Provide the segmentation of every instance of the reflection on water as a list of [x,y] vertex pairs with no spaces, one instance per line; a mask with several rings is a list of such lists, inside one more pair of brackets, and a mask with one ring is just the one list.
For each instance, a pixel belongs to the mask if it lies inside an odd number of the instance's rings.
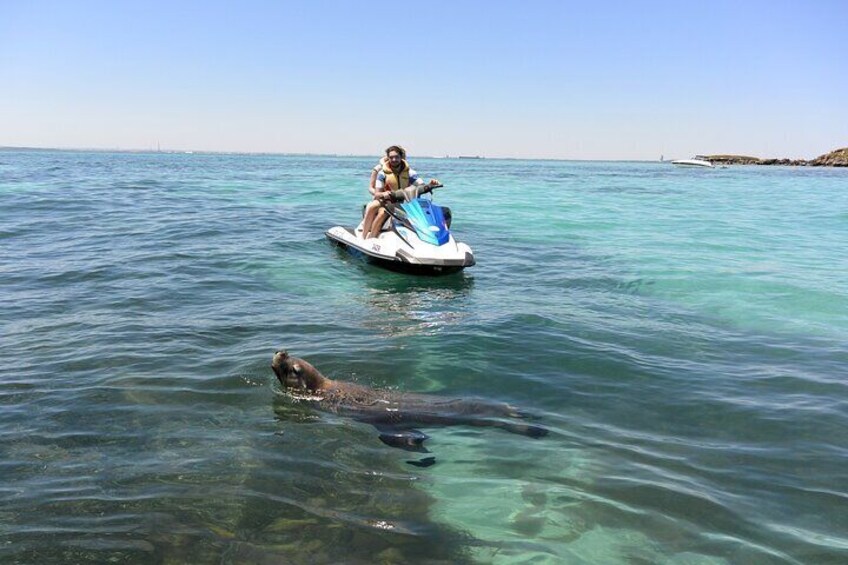
[[369,282],[364,301],[368,308],[363,325],[367,328],[387,337],[422,336],[435,334],[447,328],[461,323],[468,315],[467,302],[474,284],[473,278],[463,273],[459,273],[436,279],[430,279],[407,277],[375,278]]

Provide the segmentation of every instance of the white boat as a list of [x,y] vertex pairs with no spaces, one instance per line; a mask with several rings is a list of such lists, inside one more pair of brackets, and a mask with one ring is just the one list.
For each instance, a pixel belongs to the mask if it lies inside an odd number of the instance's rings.
[[693,158],[689,159],[673,160],[672,164],[677,166],[692,167],[699,167],[714,168],[714,166],[708,159],[703,156],[698,155]]

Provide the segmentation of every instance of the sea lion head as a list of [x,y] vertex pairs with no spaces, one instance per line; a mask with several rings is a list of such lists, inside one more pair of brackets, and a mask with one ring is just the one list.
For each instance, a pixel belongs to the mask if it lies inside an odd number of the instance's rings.
[[314,392],[320,390],[326,386],[327,380],[318,370],[309,363],[302,359],[288,355],[287,351],[277,351],[274,355],[272,362],[271,367],[281,384],[287,389],[298,391],[307,391]]

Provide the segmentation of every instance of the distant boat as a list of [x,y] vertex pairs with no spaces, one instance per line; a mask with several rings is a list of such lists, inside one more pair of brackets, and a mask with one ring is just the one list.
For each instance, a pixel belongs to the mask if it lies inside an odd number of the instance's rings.
[[689,159],[675,160],[671,161],[672,165],[687,167],[699,167],[714,168],[714,165],[707,159],[703,156],[697,155],[693,158]]
[[475,156],[461,155],[457,157],[460,159],[481,159],[482,157],[478,155]]

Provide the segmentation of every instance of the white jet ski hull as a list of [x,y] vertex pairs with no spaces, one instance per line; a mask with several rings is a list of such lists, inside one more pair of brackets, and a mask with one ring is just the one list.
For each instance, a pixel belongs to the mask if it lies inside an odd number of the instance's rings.
[[354,230],[340,226],[331,227],[325,234],[330,241],[346,249],[352,254],[369,262],[391,270],[416,274],[437,275],[454,273],[475,264],[473,252],[467,244],[456,242],[452,235],[445,244],[437,246],[422,242],[413,231],[399,225],[383,232],[377,237],[366,239],[361,238],[361,224]]

